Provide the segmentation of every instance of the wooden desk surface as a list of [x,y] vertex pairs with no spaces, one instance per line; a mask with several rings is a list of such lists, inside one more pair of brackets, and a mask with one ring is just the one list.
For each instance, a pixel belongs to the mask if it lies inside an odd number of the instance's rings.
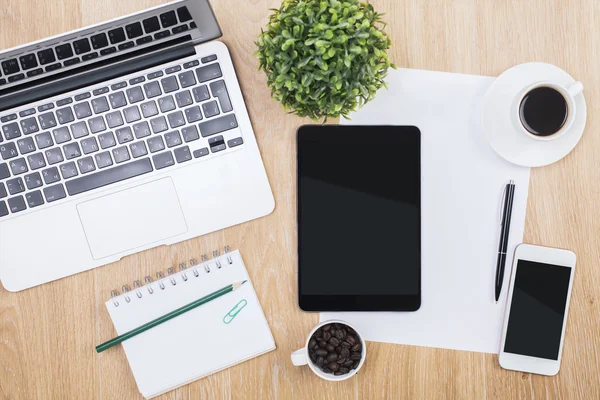
[[[104,305],[111,289],[225,244],[241,250],[278,346],[277,350],[164,395],[163,399],[232,398],[312,398],[511,399],[600,399],[600,151],[600,120],[595,112],[600,108],[600,9],[597,0],[504,0],[493,1],[441,0],[371,0],[380,12],[385,12],[393,43],[391,58],[398,66],[493,76],[520,62],[542,61],[558,65],[583,82],[589,111],[586,131],[580,143],[568,157],[553,165],[532,171],[524,242],[573,249],[578,257],[561,371],[555,378],[501,370],[495,355],[373,343],[368,344],[369,357],[360,375],[338,385],[324,382],[305,368],[293,368],[288,355],[302,345],[309,330],[318,322],[318,315],[301,313],[296,304],[296,259],[294,129],[308,121],[288,115],[269,96],[264,74],[257,71],[253,40],[266,22],[269,8],[278,7],[280,0],[211,0],[236,68],[277,204],[270,216],[175,245],[150,250],[107,266],[18,293],[11,293],[0,287],[0,399],[141,399],[121,347],[97,356],[93,347],[116,334]],[[161,0],[3,0],[0,10],[0,48],[7,48],[161,4]]]

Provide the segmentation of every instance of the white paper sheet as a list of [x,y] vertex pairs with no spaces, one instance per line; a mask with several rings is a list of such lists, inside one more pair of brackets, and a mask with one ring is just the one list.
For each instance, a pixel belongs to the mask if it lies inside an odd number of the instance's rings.
[[[481,127],[481,108],[484,94],[495,78],[417,70],[401,69],[391,72],[387,80],[390,90],[381,89],[374,100],[352,115],[350,120],[342,120],[342,124],[376,125],[381,124],[414,125],[420,128],[422,136],[422,305],[418,311],[401,313],[321,313],[321,320],[339,318],[354,324],[363,334],[366,340],[492,353],[498,352],[510,267],[515,246],[522,242],[529,182],[530,169],[512,165],[500,158],[489,145]],[[494,300],[494,282],[500,226],[500,209],[504,186],[511,179],[515,180],[516,186],[503,291],[497,305]],[[387,249],[393,258],[394,249]]]

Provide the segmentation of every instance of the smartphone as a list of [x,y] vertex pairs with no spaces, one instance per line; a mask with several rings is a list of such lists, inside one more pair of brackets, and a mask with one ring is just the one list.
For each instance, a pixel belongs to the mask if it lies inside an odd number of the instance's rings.
[[564,336],[576,262],[576,255],[568,250],[523,244],[517,247],[514,257],[504,320],[499,358],[500,365],[506,369],[546,375],[555,375],[559,372],[563,346]]

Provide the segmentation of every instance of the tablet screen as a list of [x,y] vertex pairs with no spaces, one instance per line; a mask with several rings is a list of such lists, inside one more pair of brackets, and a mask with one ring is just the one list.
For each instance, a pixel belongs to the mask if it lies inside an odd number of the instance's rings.
[[311,311],[340,310],[415,310],[420,304],[420,133],[416,127],[373,126],[324,126],[305,126],[299,129],[297,141],[298,159],[299,298],[301,309]]

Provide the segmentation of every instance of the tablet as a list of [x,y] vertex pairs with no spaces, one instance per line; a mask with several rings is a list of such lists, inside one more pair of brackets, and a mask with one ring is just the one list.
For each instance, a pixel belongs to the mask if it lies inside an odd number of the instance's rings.
[[360,126],[306,125],[299,128],[297,135],[297,188],[299,307],[306,311],[416,311],[421,305],[421,168],[420,131],[415,126]]

